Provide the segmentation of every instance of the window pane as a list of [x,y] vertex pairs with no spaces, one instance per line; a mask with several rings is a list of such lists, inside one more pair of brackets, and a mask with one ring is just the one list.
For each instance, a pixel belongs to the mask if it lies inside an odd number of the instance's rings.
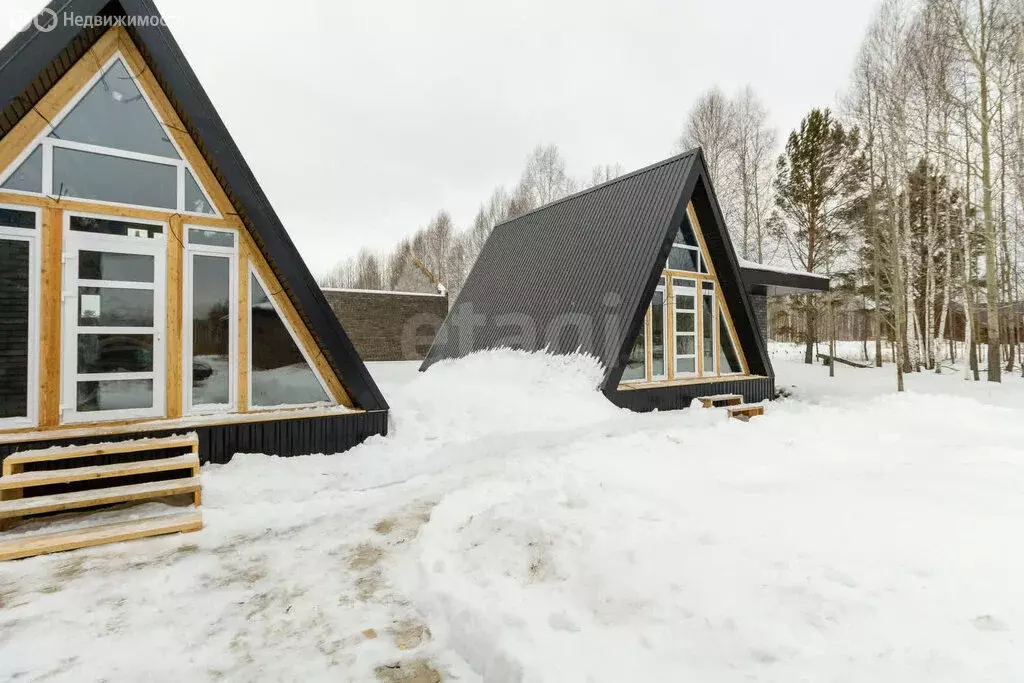
[[138,223],[122,220],[89,217],[83,216],[70,216],[70,229],[75,231],[88,232],[99,234],[130,237],[144,239],[156,237],[163,234],[163,226],[155,224]]
[[652,303],[652,377],[656,378],[666,376],[665,355],[665,297],[664,292],[656,291]]
[[129,254],[80,250],[78,279],[153,283],[155,276],[155,259],[152,255]]
[[678,278],[673,278],[673,286],[676,288],[682,287],[695,288],[696,286],[696,279]]
[[95,287],[79,287],[79,325],[87,326],[134,327],[154,327],[154,290],[146,290]]
[[702,336],[702,342],[703,370],[704,374],[715,374],[714,363],[715,358],[714,335],[714,297],[706,294],[703,297]]
[[27,229],[36,229],[36,212],[2,208],[0,209],[0,225],[7,227],[11,227]]
[[684,218],[675,238],[674,243],[679,244],[683,244],[694,247],[698,247],[699,246],[693,230],[687,218]]
[[190,244],[226,247],[233,247],[235,242],[235,237],[233,233],[223,231],[196,229],[189,229],[189,235],[188,239]]
[[714,282],[710,281],[704,281],[702,284],[702,289],[706,291],[713,291],[714,289]]
[[691,311],[695,310],[695,297],[691,295],[678,295],[676,298],[676,309],[683,310]]
[[642,380],[646,378],[646,373],[645,369],[646,361],[645,338],[645,331],[646,325],[642,322],[640,331],[635,340],[628,360],[621,379],[623,381],[638,380]]
[[695,331],[695,314],[693,313],[681,312],[676,314],[676,331],[682,333],[682,332],[691,333]]
[[28,416],[27,407],[29,357],[30,269],[29,244],[24,241],[0,239],[0,418],[23,417]]
[[177,206],[177,169],[173,166],[54,147],[53,152],[53,193],[63,196],[153,207],[174,210]]
[[78,348],[78,370],[79,374],[135,372],[148,372],[153,370],[153,334],[79,334],[77,342]]
[[118,59],[56,127],[50,137],[174,159],[180,158],[166,134],[122,62]]
[[124,380],[86,381],[77,383],[77,412],[84,412],[153,408],[153,380],[146,380]]
[[31,153],[2,185],[3,189],[37,193],[42,193],[42,146],[37,146],[35,150]]
[[681,374],[694,373],[696,369],[695,366],[695,358],[678,358],[676,361],[676,373]]
[[193,405],[230,404],[230,283],[231,279],[230,258],[195,254],[192,258],[192,401]]
[[695,340],[693,336],[689,335],[677,336],[676,341],[676,355],[695,355]]
[[291,405],[330,401],[315,375],[306,362],[258,280],[252,275],[250,284],[251,300],[251,327],[250,331],[252,350],[250,355],[251,371],[251,404],[257,406]]
[[691,272],[697,272],[697,250],[688,248],[674,246],[671,250],[666,267],[667,269]]
[[209,214],[216,214],[210,205],[190,170],[185,168],[185,210],[196,213]]
[[743,371],[737,352],[727,326],[724,311],[722,311],[719,316],[720,322],[719,326],[720,344],[720,349],[719,362],[722,373],[738,373]]

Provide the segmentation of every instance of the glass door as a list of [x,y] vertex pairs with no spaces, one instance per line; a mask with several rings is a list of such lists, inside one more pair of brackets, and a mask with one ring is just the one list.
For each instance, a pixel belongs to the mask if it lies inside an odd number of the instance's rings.
[[696,305],[697,292],[695,279],[673,278],[674,320],[675,351],[674,358],[674,373],[676,377],[694,376],[697,374]]
[[69,422],[159,416],[164,415],[165,375],[165,288],[166,244],[163,224],[66,214],[64,279],[63,372],[62,421]]

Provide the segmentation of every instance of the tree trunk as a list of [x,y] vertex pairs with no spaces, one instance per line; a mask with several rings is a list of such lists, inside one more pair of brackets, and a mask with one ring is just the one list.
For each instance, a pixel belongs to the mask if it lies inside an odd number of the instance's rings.
[[808,294],[804,296],[805,318],[805,364],[812,364],[814,359],[814,345],[816,341],[813,299],[813,295]]

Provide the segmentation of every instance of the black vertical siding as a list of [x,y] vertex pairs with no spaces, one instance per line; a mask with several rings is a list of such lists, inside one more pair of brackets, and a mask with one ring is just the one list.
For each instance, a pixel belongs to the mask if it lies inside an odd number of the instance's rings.
[[[27,441],[19,444],[0,444],[0,462],[12,453],[49,447],[120,441],[141,438],[156,438],[197,432],[201,462],[226,464],[236,453],[264,453],[286,457],[318,453],[331,454],[344,452],[375,434],[387,435],[388,411],[374,411],[302,418],[176,428],[172,429],[63,439],[57,438],[45,441]],[[79,464],[110,464],[140,459],[130,454],[114,454],[100,458],[93,458]],[[40,464],[39,469],[76,466],[77,459],[58,463]],[[178,454],[163,451],[145,453],[145,460]]]
[[645,412],[657,409],[662,411],[683,409],[689,407],[692,400],[698,397],[722,394],[741,394],[747,404],[774,399],[774,379],[770,377],[758,377],[741,380],[726,380],[715,382],[618,391],[606,392],[606,396],[618,406],[639,412]]

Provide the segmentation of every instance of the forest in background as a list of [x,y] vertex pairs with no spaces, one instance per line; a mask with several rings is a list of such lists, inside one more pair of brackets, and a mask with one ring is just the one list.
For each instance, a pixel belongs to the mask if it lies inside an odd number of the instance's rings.
[[[905,371],[940,370],[962,347],[968,355],[964,375],[999,382],[1003,371],[1024,370],[1024,310],[1020,265],[1024,240],[1024,0],[882,0],[853,61],[849,80],[836,104],[811,110],[783,141],[769,122],[769,113],[751,85],[729,95],[712,86],[693,105],[670,152],[701,146],[737,253],[744,259],[830,275],[831,293],[773,300],[770,318],[773,337],[802,340],[810,363],[816,341],[871,340],[876,346],[873,356],[881,365],[883,340],[893,344],[899,388]],[[455,226],[448,212],[441,209],[427,224],[383,254],[364,249],[321,278],[322,286],[394,290],[410,262],[416,262],[455,297],[494,225],[564,196],[614,178],[624,171],[619,163],[595,167],[588,178],[572,178],[555,143],[534,148],[515,188],[496,187],[468,226]]]

